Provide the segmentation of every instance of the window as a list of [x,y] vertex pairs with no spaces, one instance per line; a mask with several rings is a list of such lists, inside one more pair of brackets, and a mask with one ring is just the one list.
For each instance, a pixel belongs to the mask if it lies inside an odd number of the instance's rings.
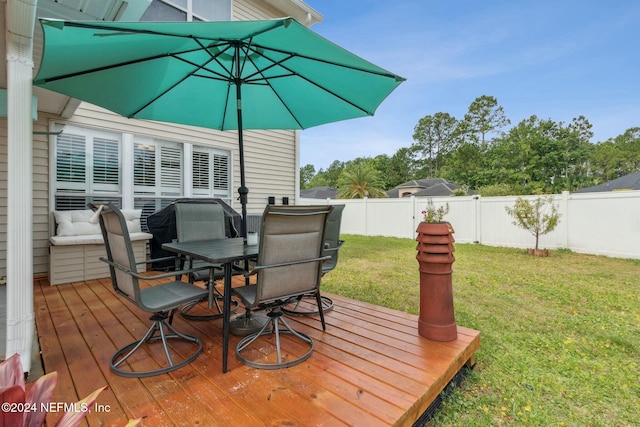
[[153,0],[143,15],[140,21],[212,21],[231,20],[231,0]]
[[181,144],[156,140],[140,137],[135,137],[133,152],[133,176],[134,208],[142,209],[144,218],[165,206],[173,200],[183,196],[183,148]]
[[198,146],[194,146],[192,156],[192,190],[194,196],[204,196],[228,199],[230,198],[230,162],[229,153],[211,148]]
[[121,142],[118,135],[94,131],[70,126],[66,126],[56,139],[54,148],[55,156],[55,184],[54,201],[56,210],[85,209],[87,204],[92,201],[110,201],[117,204],[121,204]]
[[[146,230],[146,219],[148,215],[166,206],[174,200],[186,196],[220,198],[231,204],[231,155],[229,151],[203,146],[197,146],[184,142],[165,141],[139,135],[110,133],[68,125],[59,126],[64,130],[55,138],[53,150],[54,154],[53,189],[55,210],[85,209],[88,202],[106,203],[111,201],[121,208],[142,210],[141,226]],[[185,162],[190,162],[189,167],[185,167]]]

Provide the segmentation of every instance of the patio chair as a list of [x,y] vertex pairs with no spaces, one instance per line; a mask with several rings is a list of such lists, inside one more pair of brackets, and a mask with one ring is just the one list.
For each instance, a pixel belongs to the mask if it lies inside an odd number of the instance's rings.
[[[340,231],[342,214],[345,204],[333,205],[333,209],[327,220],[324,245],[323,255],[332,257],[322,265],[322,274],[323,276],[332,270],[337,266],[339,250],[345,242],[340,239]],[[319,314],[319,309],[305,308],[304,302],[313,305],[316,300],[316,294],[311,294],[307,294],[293,298],[282,308],[283,312],[292,315],[300,315],[311,316]],[[320,294],[320,300],[322,303],[322,308],[325,313],[333,309],[335,302],[329,297]],[[318,289],[317,293],[320,293],[320,289]]]
[[[226,238],[224,208],[216,203],[186,202],[180,202],[175,204],[177,240],[181,242],[186,241],[194,241]],[[192,301],[182,306],[179,311],[182,316],[191,320],[209,320],[222,317],[223,313],[222,307],[223,295],[215,285],[216,280],[223,279],[224,273],[220,265],[208,264],[202,261],[187,259],[187,268],[197,270],[188,276],[191,283],[202,281],[208,287],[213,287],[215,297],[214,301],[217,314],[197,314],[197,307],[202,301]],[[237,300],[232,300],[231,312],[235,311],[238,306]],[[203,301],[208,301],[205,297]]]
[[[115,374],[127,377],[148,377],[173,371],[188,364],[198,356],[202,349],[202,342],[198,338],[178,332],[172,325],[173,315],[178,307],[190,301],[197,300],[207,296],[207,290],[189,283],[177,280],[142,288],[139,281],[161,279],[170,277],[175,279],[176,275],[189,274],[191,271],[180,271],[151,276],[143,276],[137,273],[137,264],[151,262],[145,259],[136,263],[125,218],[119,209],[111,204],[100,206],[90,204],[89,206],[98,214],[107,256],[99,259],[109,264],[112,286],[116,292],[145,312],[151,313],[151,326],[141,339],[133,342],[118,350],[111,359],[110,368]],[[161,342],[166,364],[156,359],[151,364],[161,366],[156,369],[134,371],[131,364],[127,370],[124,363],[136,352],[147,357],[156,350],[152,344],[157,341]],[[167,340],[178,340],[192,344],[192,352],[181,344],[179,353],[170,348]]]
[[[240,298],[244,306],[252,310],[267,310],[269,321],[258,331],[248,335],[239,341],[236,348],[236,354],[239,360],[250,366],[265,369],[275,369],[293,366],[302,362],[312,355],[315,343],[308,335],[292,329],[283,316],[282,307],[290,298],[310,293],[315,293],[319,306],[320,319],[324,330],[325,322],[318,290],[320,282],[322,263],[331,257],[322,255],[326,220],[332,209],[332,206],[267,206],[264,212],[261,227],[258,258],[255,268],[248,274],[257,274],[256,284],[234,288],[233,292]],[[281,349],[280,334],[289,334],[303,342],[307,348],[306,352],[299,356],[290,355],[290,360],[283,360]],[[264,348],[260,347],[259,351],[252,351],[253,345],[262,335],[275,334],[275,350],[277,358],[274,362],[273,354],[264,356]],[[264,360],[249,359],[249,354],[257,355]]]

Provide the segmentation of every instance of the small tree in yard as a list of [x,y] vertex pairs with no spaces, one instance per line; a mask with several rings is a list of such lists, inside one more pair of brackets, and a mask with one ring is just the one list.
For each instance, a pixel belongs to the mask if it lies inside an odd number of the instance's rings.
[[560,216],[558,212],[558,205],[553,204],[553,196],[540,196],[531,202],[520,197],[517,198],[513,207],[505,207],[508,214],[514,218],[513,224],[529,232],[535,236],[535,251],[538,251],[539,236],[543,235],[552,231],[558,225]]

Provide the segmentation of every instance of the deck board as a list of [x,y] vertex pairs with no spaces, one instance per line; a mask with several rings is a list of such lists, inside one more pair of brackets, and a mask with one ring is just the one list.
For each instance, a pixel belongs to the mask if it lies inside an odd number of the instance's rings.
[[[203,351],[194,362],[172,373],[144,379],[123,378],[109,372],[109,360],[116,350],[141,336],[147,329],[149,316],[113,292],[109,278],[52,286],[44,279],[36,279],[34,293],[38,333],[45,372],[58,371],[59,381],[54,396],[54,402],[75,402],[104,384],[110,387],[98,397],[97,404],[109,405],[109,411],[88,414],[86,425],[125,425],[127,419],[143,417],[141,426],[246,426],[295,425],[299,426],[342,425],[367,426],[412,425],[460,369],[472,360],[480,344],[479,332],[459,326],[457,341],[442,343],[426,340],[417,334],[417,316],[333,295],[336,308],[325,315],[328,330],[323,331],[318,317],[298,316],[287,317],[292,326],[310,335],[315,341],[315,352],[306,362],[290,368],[271,371],[259,370],[245,366],[236,359],[234,349],[239,338],[232,336],[230,342],[229,373],[221,373],[221,320],[198,322],[176,317],[173,324],[179,331],[197,336],[203,340]],[[156,366],[155,354],[139,355],[135,363],[138,367],[147,369]],[[300,345],[285,336],[282,347],[292,354],[303,351]],[[52,426],[61,414],[48,414],[47,423]],[[261,347],[267,349],[273,344],[265,339]]]

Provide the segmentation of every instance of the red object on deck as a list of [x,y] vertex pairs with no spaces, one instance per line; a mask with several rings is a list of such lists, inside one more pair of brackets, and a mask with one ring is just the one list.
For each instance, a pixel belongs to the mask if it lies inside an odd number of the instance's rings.
[[452,266],[455,259],[453,254],[455,250],[453,245],[454,239],[452,235],[455,231],[448,222],[432,223],[421,222],[417,229],[418,235],[416,239],[418,241],[416,258],[419,262],[420,280],[420,312],[418,324],[418,331],[421,336],[436,341],[452,341],[457,339],[457,326],[453,309]]

